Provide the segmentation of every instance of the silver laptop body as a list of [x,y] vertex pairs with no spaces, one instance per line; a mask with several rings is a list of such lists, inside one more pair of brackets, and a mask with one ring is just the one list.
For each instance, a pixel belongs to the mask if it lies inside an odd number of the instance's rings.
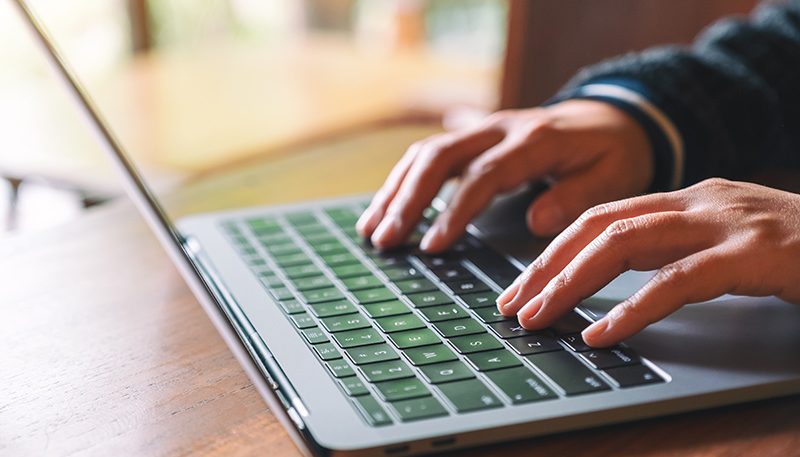
[[[378,265],[330,219],[329,209],[358,211],[368,201],[369,195],[198,215],[171,222],[136,169],[22,0],[16,0],[58,71],[81,105],[123,178],[129,194],[273,414],[281,421],[300,450],[308,455],[408,455],[442,451],[797,393],[800,389],[800,308],[773,298],[756,299],[726,296],[706,303],[690,305],[626,342],[641,358],[636,361],[658,381],[624,388],[603,370],[589,370],[607,389],[572,395],[527,357],[509,352],[543,384],[536,388],[553,393],[550,398],[516,404],[513,397],[490,380],[491,371],[472,370],[500,403],[492,408],[461,413],[439,385],[426,385],[443,410],[432,416],[410,421],[364,378],[363,367],[342,350],[341,360],[351,365],[354,376],[383,409],[383,417],[365,417],[364,409],[345,390],[306,337],[261,279],[259,272],[272,265],[268,242],[259,244],[247,229],[249,220],[279,221],[296,238],[300,235],[286,219],[289,214],[311,213],[337,236],[366,267],[382,278]],[[469,229],[472,236],[507,257],[509,264],[521,269],[543,247],[526,233],[523,224],[509,224],[525,195],[500,200]],[[646,273],[626,273],[577,309],[580,317],[595,319],[638,288],[650,276]],[[231,240],[243,232],[261,258],[267,258],[266,265],[257,265]],[[415,259],[410,262],[432,282],[441,285],[432,268]],[[501,288],[469,261],[463,263],[497,293]],[[395,285],[388,286],[418,317],[425,317]],[[562,341],[560,351],[569,354],[589,369],[592,361],[574,352]],[[324,272],[350,300],[352,296],[329,271]],[[511,341],[488,333],[508,350]],[[477,317],[477,309],[461,306],[468,317]],[[459,361],[469,362],[468,355],[453,351]],[[423,320],[425,327],[438,331],[434,323]],[[421,367],[408,364],[418,377]],[[311,324],[322,324],[310,313]],[[282,271],[277,279],[287,279]]]

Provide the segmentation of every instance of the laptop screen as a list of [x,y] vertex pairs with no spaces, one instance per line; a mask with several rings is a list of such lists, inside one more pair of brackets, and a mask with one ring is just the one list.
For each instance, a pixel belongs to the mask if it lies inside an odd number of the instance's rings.
[[[280,2],[150,2],[94,1],[62,2],[34,0],[29,3],[124,150],[172,222],[191,214],[306,200],[374,191],[409,144],[442,129],[438,115],[445,106],[488,106],[493,102],[501,50],[503,7],[463,6],[462,11],[487,23],[488,37],[471,37],[473,44],[480,42],[479,59],[464,52],[470,42],[454,45],[465,33],[463,24],[435,25],[456,8],[443,1],[438,9],[429,7],[399,11],[353,2],[336,2],[346,6],[326,6],[326,2],[287,0]],[[64,84],[49,73],[36,74],[58,118],[49,144],[59,149],[58,161],[79,163],[64,174],[88,192],[110,197],[122,193],[119,181],[81,117]],[[46,58],[24,27],[21,15],[16,15],[17,41],[30,48],[30,66],[37,72],[46,67]]]

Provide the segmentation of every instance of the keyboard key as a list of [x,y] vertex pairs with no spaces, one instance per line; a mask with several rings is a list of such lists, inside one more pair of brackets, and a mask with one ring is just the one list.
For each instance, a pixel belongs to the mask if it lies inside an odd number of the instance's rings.
[[658,383],[665,382],[662,378],[647,366],[643,365],[633,365],[629,366],[624,366],[616,368],[611,368],[604,371],[621,387],[624,388],[647,384]]
[[401,254],[383,253],[367,253],[367,254],[377,267],[383,270],[384,269],[408,265],[405,255]]
[[412,302],[415,307],[420,308],[439,305],[452,304],[453,300],[443,292],[439,291],[435,291],[431,292],[409,294],[405,296]]
[[355,375],[355,372],[350,365],[345,359],[338,359],[332,360],[325,363],[327,367],[334,377],[338,378],[342,378]]
[[304,265],[299,265],[297,266],[284,268],[284,272],[289,278],[293,280],[307,277],[316,276],[322,274],[318,267],[312,264],[308,264]]
[[502,407],[502,402],[479,380],[474,379],[452,382],[436,385],[453,405],[459,413]]
[[511,318],[503,316],[495,306],[490,307],[480,308],[475,310],[476,313],[481,320],[486,323],[491,323],[495,322],[508,321],[517,322],[517,318]]
[[344,295],[337,289],[333,287],[300,292],[301,298],[303,301],[309,304],[313,304],[340,300],[344,299]]
[[402,302],[398,300],[394,300],[386,302],[364,305],[363,308],[369,317],[376,318],[399,315],[406,314],[410,314],[411,312],[410,308]]
[[462,361],[452,361],[422,366],[421,369],[423,375],[428,382],[432,384],[436,384],[474,378],[474,374]]
[[303,335],[310,344],[317,344],[327,342],[329,341],[327,334],[317,327],[315,327],[302,330]]
[[416,316],[412,314],[408,314],[406,315],[394,316],[375,319],[375,321],[378,326],[383,332],[388,333],[424,328],[425,324]]
[[487,371],[491,370],[511,367],[521,365],[521,362],[512,353],[505,349],[498,350],[473,353],[466,356],[469,363],[478,371]]
[[445,284],[454,294],[459,295],[490,291],[489,287],[484,283],[476,279],[472,280],[463,280],[447,282]]
[[295,228],[306,240],[331,239],[336,240],[328,231],[328,230],[325,226],[318,224],[313,224]]
[[533,332],[525,330],[519,323],[517,319],[512,319],[499,322],[490,323],[489,326],[497,335],[504,339],[513,338],[521,336],[530,335],[543,332]]
[[562,337],[561,339],[572,351],[579,352],[583,352],[593,349],[584,342],[580,333],[576,333],[574,334],[569,334]]
[[458,358],[453,351],[443,344],[439,344],[428,346],[408,349],[403,352],[413,365],[419,366],[448,361],[457,360]]
[[318,225],[319,222],[315,215],[311,212],[302,212],[291,213],[286,215],[286,219],[291,225],[295,226]]
[[356,396],[365,395],[369,393],[369,391],[365,385],[355,376],[351,376],[338,380],[341,386],[348,396]]
[[421,397],[430,396],[430,392],[424,384],[415,378],[406,378],[376,383],[375,385],[381,397],[387,401],[395,401]]
[[282,268],[286,268],[288,267],[309,264],[310,262],[309,257],[305,253],[299,252],[301,253],[290,254],[278,256],[274,257],[275,262]]
[[528,360],[532,363],[554,382],[564,390],[567,395],[575,395],[593,392],[609,390],[609,386],[587,367],[565,350],[526,356]]
[[474,274],[461,265],[453,265],[444,267],[431,269],[436,277],[443,281],[468,280],[476,279],[475,278]]
[[397,298],[393,292],[385,287],[377,288],[353,292],[353,294],[359,304],[366,304],[394,300]]
[[357,409],[362,415],[367,423],[372,426],[379,426],[391,424],[392,422],[389,416],[378,402],[370,395],[356,397],[354,400]]
[[270,292],[274,299],[280,301],[287,301],[295,298],[293,293],[287,288],[283,287],[284,288],[279,288],[271,289]]
[[354,330],[371,327],[369,321],[361,315],[356,313],[357,314],[351,314],[326,318],[321,319],[322,324],[329,332],[333,333],[345,331]]
[[390,403],[400,417],[401,421],[405,422],[434,417],[443,416],[448,414],[442,405],[433,396],[429,396],[415,399],[405,400]]
[[485,332],[484,327],[472,318],[459,319],[433,323],[437,331],[438,331],[445,337],[449,338],[459,336]]
[[359,365],[398,359],[399,357],[395,351],[387,344],[381,344],[344,349],[354,364]]
[[360,263],[355,263],[357,264],[331,266],[332,269],[335,276],[341,279],[352,277],[367,275],[371,273],[369,269]]
[[426,278],[418,278],[416,279],[412,279],[396,282],[395,284],[401,292],[405,295],[413,293],[422,292],[438,291],[438,287]]
[[385,269],[382,271],[386,274],[390,281],[394,282],[401,281],[409,279],[415,279],[423,277],[422,273],[415,267],[409,266],[403,267],[399,266]]
[[341,358],[341,355],[337,348],[331,343],[323,343],[312,346],[314,350],[320,358],[324,361],[332,360]]
[[623,348],[611,348],[607,349],[595,349],[580,353],[580,356],[594,368],[603,370],[622,366],[639,364],[640,360],[639,356],[629,349]]
[[340,252],[336,253],[328,253],[321,256],[323,262],[331,268],[356,264],[360,264],[360,260],[352,254],[348,252]]
[[314,327],[316,327],[316,323],[314,321],[306,312],[290,315],[290,318],[294,324],[298,329],[304,329]]
[[579,333],[591,323],[575,312],[570,312],[554,323],[551,328],[556,334],[561,335],[566,334]]
[[498,370],[487,373],[487,375],[492,382],[511,399],[513,404],[519,404],[533,402],[548,399],[558,398],[556,394],[537,376],[527,368],[522,367]]
[[449,340],[460,354],[467,354],[484,351],[494,350],[503,348],[503,345],[498,340],[488,333],[478,334],[455,337]]
[[471,309],[486,307],[496,307],[496,300],[499,294],[493,291],[485,291],[482,292],[459,295],[460,300],[464,302],[467,307]]
[[432,269],[437,269],[449,267],[459,265],[458,259],[451,255],[445,254],[438,255],[419,255],[418,259],[424,263],[428,268]]
[[439,343],[442,342],[435,333],[425,327],[421,329],[392,333],[388,336],[399,349],[405,349]]
[[346,288],[350,291],[357,291],[366,289],[370,289],[382,286],[381,280],[374,276],[370,275],[366,276],[347,278],[342,280]]
[[297,314],[305,311],[304,307],[301,303],[294,299],[289,300],[285,300],[278,303],[286,314]]
[[454,305],[446,305],[422,308],[420,311],[429,322],[435,322],[458,319],[467,316],[466,311],[458,305],[452,304]]
[[343,348],[348,348],[361,346],[379,343],[383,343],[385,340],[377,331],[372,328],[366,328],[357,330],[335,333],[332,335],[334,340]]
[[283,288],[284,285],[281,279],[273,275],[261,277],[261,281],[264,286],[270,289],[274,289]]
[[319,276],[315,276],[303,278],[299,278],[293,281],[295,288],[301,291],[306,291],[323,288],[328,288],[333,286],[332,282],[326,277],[321,275]]
[[346,299],[322,303],[321,303],[310,306],[311,311],[316,317],[321,318],[336,316],[355,313],[357,312],[356,307]]
[[270,244],[264,246],[267,251],[273,256],[280,256],[297,254],[302,253],[301,249],[297,245],[292,242],[277,244]]
[[414,376],[412,369],[403,361],[398,359],[389,361],[369,364],[360,367],[361,372],[369,382],[379,382],[410,377]]
[[563,347],[558,343],[556,339],[548,335],[542,334],[534,334],[506,340],[518,354],[523,355],[535,354],[545,352],[558,351],[563,350]]

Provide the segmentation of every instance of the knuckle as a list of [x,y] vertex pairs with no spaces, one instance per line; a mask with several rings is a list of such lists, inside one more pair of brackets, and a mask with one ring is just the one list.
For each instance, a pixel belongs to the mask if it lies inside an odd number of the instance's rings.
[[623,319],[643,323],[651,323],[652,319],[645,306],[642,305],[640,301],[636,300],[636,297],[632,297],[623,301],[613,308],[610,312],[612,319],[617,320]]
[[613,222],[608,226],[604,232],[604,238],[607,243],[612,244],[618,244],[630,239],[639,231],[639,225],[635,219],[621,219]]
[[688,279],[690,275],[690,269],[682,263],[674,263],[662,267],[656,274],[653,280],[656,284],[669,288],[678,287]]
[[468,167],[467,174],[471,177],[480,180],[491,177],[498,174],[501,174],[504,167],[502,158],[494,157],[475,161]]
[[613,213],[615,210],[613,203],[602,203],[604,204],[597,205],[583,212],[577,220],[577,224],[581,226],[592,226],[599,222],[602,219]]

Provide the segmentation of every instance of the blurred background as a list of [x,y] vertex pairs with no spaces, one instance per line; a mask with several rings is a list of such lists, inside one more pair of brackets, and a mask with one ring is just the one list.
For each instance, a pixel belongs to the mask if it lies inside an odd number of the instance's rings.
[[[33,0],[28,3],[37,12],[123,142],[157,182],[171,182],[301,142],[376,123],[436,116],[448,107],[459,106],[487,109],[496,104],[499,69],[505,47],[507,4],[504,0],[205,0]],[[1,2],[0,11],[0,117],[0,211],[3,231],[33,230],[58,224],[120,193],[117,180],[65,87],[55,76],[11,2]]]
[[[160,189],[184,188],[181,206],[188,212],[269,202],[261,196],[294,186],[297,198],[311,198],[296,177],[264,164],[271,157],[286,157],[313,149],[322,165],[306,179],[352,181],[340,191],[366,191],[378,187],[376,179],[359,181],[344,159],[350,151],[370,152],[369,168],[386,171],[411,142],[444,128],[461,125],[495,109],[534,106],[549,97],[581,66],[624,52],[668,42],[687,42],[704,26],[722,15],[747,13],[756,0],[408,0],[29,0],[122,142],[145,170],[150,183]],[[0,12],[0,235],[38,230],[60,224],[120,195],[119,181],[64,85],[52,72],[42,52],[11,2],[1,1]]]

